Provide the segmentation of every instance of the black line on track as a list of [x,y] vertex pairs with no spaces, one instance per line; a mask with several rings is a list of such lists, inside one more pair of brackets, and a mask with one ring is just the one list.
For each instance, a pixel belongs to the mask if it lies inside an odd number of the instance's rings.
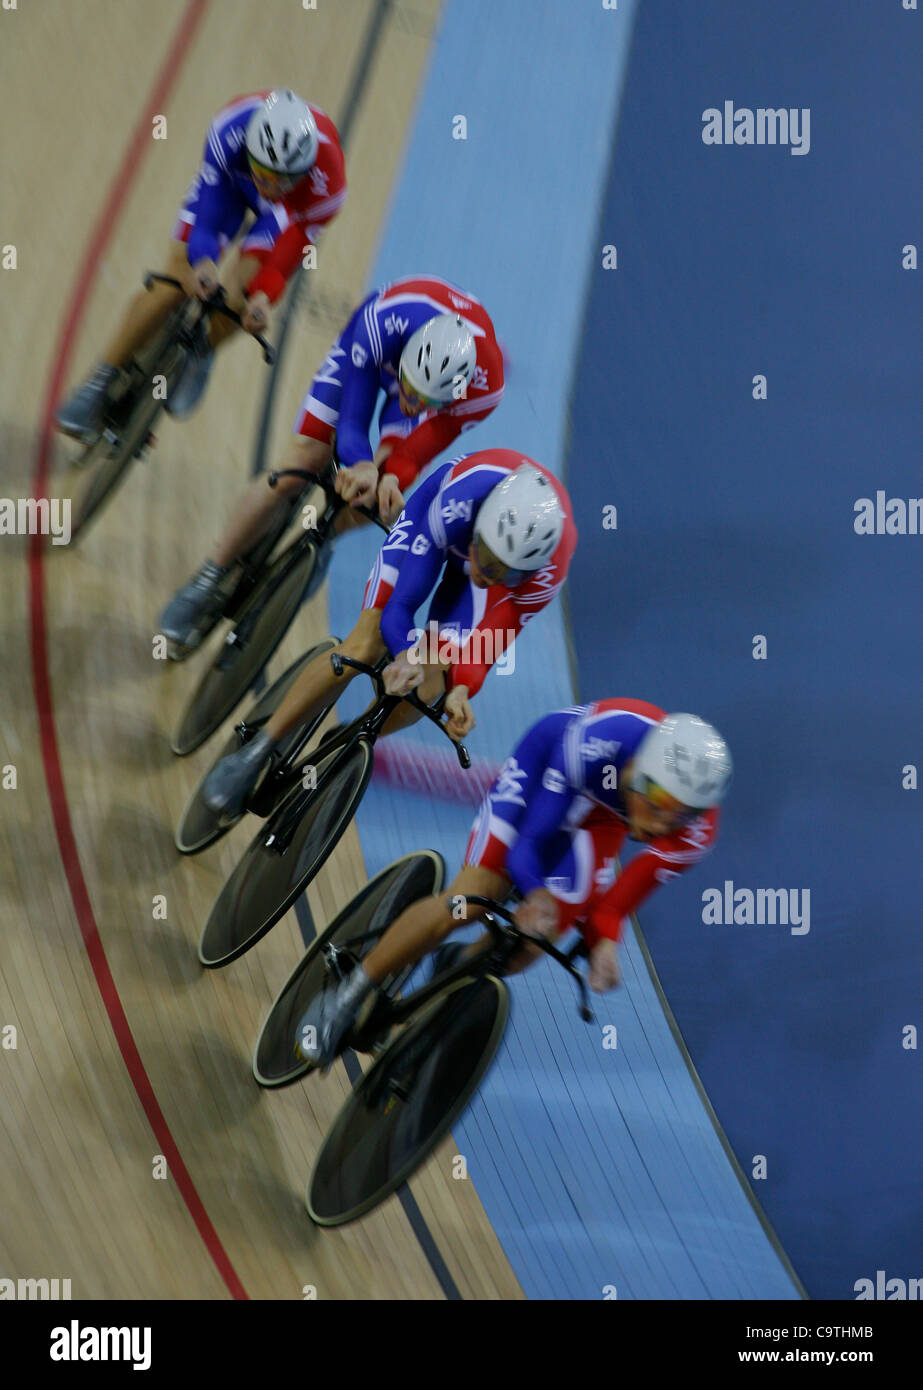
[[[261,410],[251,468],[251,478],[265,470],[268,441],[279,377],[289,338],[290,329],[300,302],[309,292],[307,273],[303,267],[296,272],[280,319],[275,361],[271,368]],[[381,38],[395,0],[379,0],[373,6],[354,73],[349,84],[344,110],[337,124],[342,150],[346,151]],[[310,945],[316,934],[312,916],[303,896],[296,905],[295,911],[305,946]],[[268,683],[265,668],[254,681],[249,691],[255,699],[262,694]]]
[[[452,1301],[463,1301],[463,1296],[457,1287],[408,1185],[404,1182],[396,1193],[405,1215],[426,1257],[446,1299]],[[350,1082],[354,1087],[363,1074],[355,1051],[349,1050],[342,1057]]]
[[[252,478],[264,470],[268,440],[279,374],[296,309],[307,290],[306,271],[301,267],[293,280],[289,296],[281,317],[276,352],[262,406],[251,470]],[[338,123],[341,145],[345,152],[383,32],[390,16],[394,0],[379,0],[373,7],[355,71],[351,80],[343,113]],[[397,1193],[407,1219],[447,1300],[462,1301],[462,1295],[456,1284],[406,1182]],[[313,941],[316,931],[306,897],[302,895],[294,907],[306,947]],[[363,1073],[354,1053],[348,1052],[343,1059],[353,1086]],[[267,685],[265,673],[261,673],[251,687],[253,695],[259,695]]]

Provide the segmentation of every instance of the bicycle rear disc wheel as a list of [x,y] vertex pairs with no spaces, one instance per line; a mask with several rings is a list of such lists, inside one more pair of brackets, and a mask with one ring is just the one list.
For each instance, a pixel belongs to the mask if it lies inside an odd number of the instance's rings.
[[[246,694],[283,639],[296,614],[317,562],[317,548],[311,544],[280,582],[278,576],[288,558],[286,553],[278,557],[240,612],[236,623],[227,636],[212,664],[203,675],[181,718],[171,743],[172,750],[179,756],[184,756],[201,746],[218,728]],[[264,605],[244,646],[238,649],[233,640],[241,623],[245,623],[257,605]]]
[[423,1009],[359,1081],[344,1104],[318,1154],[307,1185],[306,1208],[313,1221],[322,1226],[342,1225],[361,1217],[392,1194],[422,1164],[469,1103],[495,1055],[503,1035],[510,1007],[507,985],[492,975],[454,984]]
[[[435,851],[424,851],[404,857],[384,869],[351,900],[331,924],[313,943],[276,998],[263,1024],[254,1049],[253,1076],[262,1087],[282,1087],[296,1081],[314,1068],[314,1063],[296,1058],[294,1051],[299,1023],[311,1002],[325,985],[328,975],[323,953],[325,947],[361,938],[351,952],[358,963],[377,942],[367,937],[390,923],[406,908],[420,899],[440,892],[444,881],[444,861]],[[389,993],[391,981],[381,986]]]
[[[199,961],[208,968],[220,967],[236,959],[259,941],[296,901],[332,852],[352,818],[366,788],[372,769],[372,747],[363,737],[345,751],[338,749],[321,759],[316,788],[307,792],[299,787],[286,798],[251,843],[215,901],[200,938]],[[277,849],[281,835],[291,835],[285,851]]]
[[[242,745],[236,729],[229,737],[190,797],[179,821],[174,838],[175,847],[182,853],[189,855],[197,853],[214,843],[231,829],[238,821],[226,822],[208,808],[201,797],[206,778],[222,758],[236,751]],[[252,726],[257,720],[267,720],[278,707],[287,692],[309,662],[337,645],[337,638],[329,638],[311,648],[293,663],[269,688],[246,714],[243,722]],[[310,738],[326,717],[333,705],[329,705],[305,723],[297,726],[278,743],[278,760],[283,761],[297,744]],[[245,807],[238,820],[247,812]]]

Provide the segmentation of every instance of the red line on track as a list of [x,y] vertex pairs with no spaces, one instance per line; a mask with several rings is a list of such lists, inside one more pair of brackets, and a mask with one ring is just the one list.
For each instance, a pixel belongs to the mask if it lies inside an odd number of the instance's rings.
[[[104,951],[79,858],[65,789],[54,720],[54,707],[49,680],[42,535],[30,537],[29,562],[30,630],[33,683],[45,776],[62,863],[80,929],[98,987],[127,1070],[170,1171],[206,1247],[233,1298],[249,1298],[209,1218],[164,1117],[137,1048]],[[46,497],[52,432],[52,414],[66,378],[81,318],[100,262],[151,138],[152,117],[162,113],[210,0],[189,0],[92,234],[78,272],[53,357],[42,412],[34,476],[34,497]]]

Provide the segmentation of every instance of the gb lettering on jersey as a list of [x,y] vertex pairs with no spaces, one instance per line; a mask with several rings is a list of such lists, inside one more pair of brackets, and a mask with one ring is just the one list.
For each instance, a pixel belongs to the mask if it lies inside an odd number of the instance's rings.
[[556,769],[550,767],[545,769],[542,779],[542,784],[543,788],[553,793],[561,794],[565,792],[567,784],[564,776]]

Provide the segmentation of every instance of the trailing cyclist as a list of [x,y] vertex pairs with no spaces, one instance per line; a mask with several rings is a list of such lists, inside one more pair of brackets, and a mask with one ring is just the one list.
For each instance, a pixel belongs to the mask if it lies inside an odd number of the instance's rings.
[[[324,227],[337,215],[346,198],[345,165],[337,131],[327,114],[284,88],[237,97],[217,114],[207,132],[202,161],[175,221],[164,270],[182,283],[183,289],[159,283],[135,296],[91,376],[59,407],[55,419],[61,432],[89,441],[98,433],[106,403],[123,369],[152,336],[185,293],[205,301],[222,283],[229,307],[240,313],[245,331],[259,334],[267,328],[271,308]],[[177,419],[189,415],[202,398],[212,367],[215,349],[236,330],[232,321],[213,317],[165,406]],[[220,271],[217,263],[242,228],[249,212],[255,218]]]

